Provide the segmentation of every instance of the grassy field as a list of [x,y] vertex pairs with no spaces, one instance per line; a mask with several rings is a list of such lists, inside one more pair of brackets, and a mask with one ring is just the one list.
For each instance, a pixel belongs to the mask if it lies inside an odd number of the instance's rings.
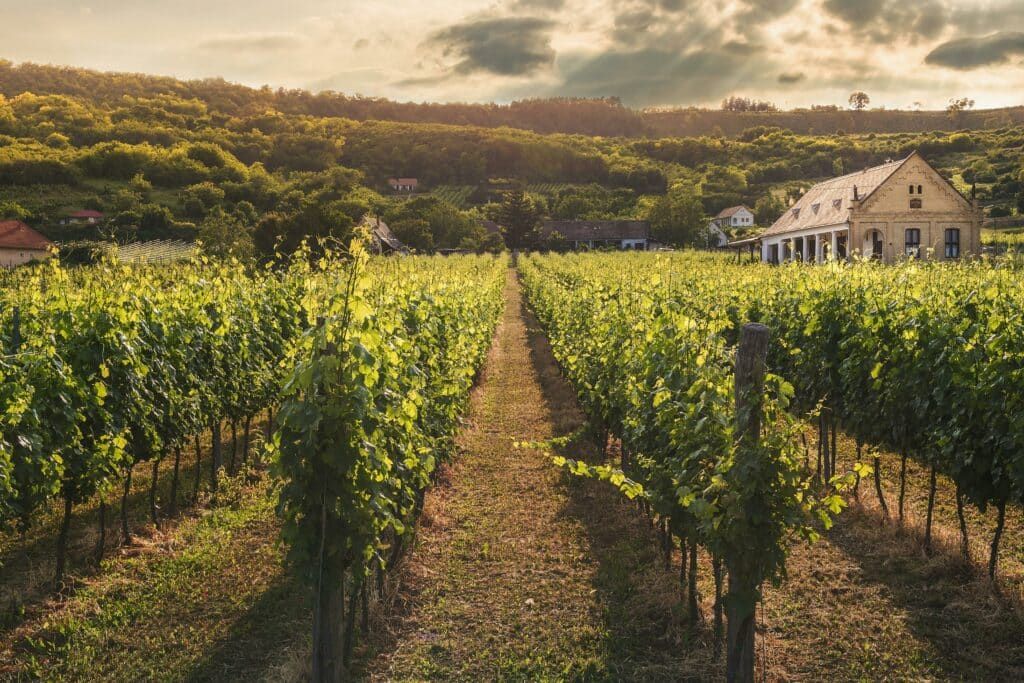
[[[72,564],[69,577],[57,593],[52,589],[53,551],[60,516],[55,508],[25,535],[2,538],[0,679],[113,680],[209,680],[298,677],[306,660],[292,655],[308,649],[309,606],[305,592],[284,568],[271,481],[262,468],[245,468],[237,477],[223,480],[214,506],[208,489],[210,440],[208,433],[200,444],[204,454],[198,499],[194,495],[195,451],[186,448],[181,465],[180,517],[168,518],[173,461],[169,458],[160,465],[158,484],[161,524],[158,530],[148,521],[151,466],[137,466],[128,508],[133,541],[125,545],[120,535],[119,495],[111,495],[107,511],[106,558],[98,565],[94,559],[98,535],[98,500],[80,507],[74,515],[70,548]],[[230,458],[230,431],[223,430],[226,463]],[[255,434],[265,429],[265,423],[258,424]],[[254,438],[254,453],[262,441]]]

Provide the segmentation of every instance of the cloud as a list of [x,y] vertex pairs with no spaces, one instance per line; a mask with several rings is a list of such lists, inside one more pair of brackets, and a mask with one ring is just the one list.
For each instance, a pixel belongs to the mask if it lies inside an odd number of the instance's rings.
[[845,22],[857,35],[866,37],[878,43],[887,43],[898,37],[912,44],[922,39],[936,38],[950,22],[950,13],[946,5],[939,0],[926,0],[914,2],[903,0],[824,0],[823,7],[828,14]]
[[470,19],[437,31],[427,39],[426,44],[441,48],[444,57],[454,57],[459,60],[451,69],[455,74],[465,75],[480,72],[509,76],[527,75],[552,64],[555,58],[555,52],[550,43],[554,22],[536,17],[499,17]]
[[781,84],[795,84],[808,78],[804,72],[784,72],[779,74],[777,81]]
[[799,4],[799,0],[745,0],[745,8],[736,14],[741,30],[748,30],[752,28],[750,22],[763,22],[781,18],[787,15]]
[[301,45],[302,41],[297,35],[290,33],[243,33],[239,34],[225,34],[211,37],[201,41],[198,45],[200,49],[218,52],[249,51],[281,51],[295,48]]
[[884,0],[825,0],[824,7],[827,12],[843,20],[852,26],[859,27],[865,26],[878,16],[884,5]]
[[712,47],[701,48],[685,53],[662,47],[649,47],[635,50],[613,50],[591,57],[574,57],[566,59],[564,80],[554,89],[557,93],[592,97],[616,95],[631,105],[639,106],[711,100],[734,92],[737,87],[750,85],[757,72],[763,69],[763,56],[754,51],[743,52]]
[[513,0],[509,5],[509,9],[513,11],[526,10],[536,10],[552,12],[558,11],[564,7],[566,0]]
[[1005,31],[979,37],[967,37],[949,41],[938,46],[926,56],[925,62],[932,65],[941,66],[959,70],[968,70],[991,64],[1004,63],[1016,55],[1024,55],[1024,32],[1009,32]]

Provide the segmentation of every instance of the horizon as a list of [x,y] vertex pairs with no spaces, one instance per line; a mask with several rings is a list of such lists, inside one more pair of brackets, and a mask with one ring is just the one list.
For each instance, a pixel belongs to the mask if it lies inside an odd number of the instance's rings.
[[85,4],[59,0],[41,0],[30,7],[5,8],[9,20],[0,29],[8,60],[108,71],[153,74],[187,80],[218,78],[255,88],[265,85],[425,103],[505,104],[522,99],[562,97],[617,97],[629,108],[717,107],[729,95],[768,101],[785,110],[828,104],[846,108],[849,94],[862,89],[872,98],[868,108],[942,110],[953,98],[970,97],[980,109],[1021,105],[1017,84],[1024,82],[1024,4],[1006,0],[931,0],[909,7],[892,0],[735,0],[720,7],[711,0],[604,0],[596,9],[581,0],[503,0],[484,4],[465,1],[386,4],[297,0],[288,7],[262,0],[246,3],[230,0],[210,8],[194,0],[177,0],[174,11],[107,0]]

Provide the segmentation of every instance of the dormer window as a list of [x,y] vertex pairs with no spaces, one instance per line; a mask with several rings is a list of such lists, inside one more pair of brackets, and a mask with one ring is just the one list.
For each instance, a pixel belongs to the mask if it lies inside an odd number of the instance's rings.
[[819,211],[820,207],[820,203],[816,203],[811,206],[812,210],[816,215]]
[[792,214],[794,218],[799,218],[800,210],[799,208],[793,208],[792,210]]
[[836,209],[840,209],[842,204],[842,200],[840,199],[837,199],[833,200],[833,207]]

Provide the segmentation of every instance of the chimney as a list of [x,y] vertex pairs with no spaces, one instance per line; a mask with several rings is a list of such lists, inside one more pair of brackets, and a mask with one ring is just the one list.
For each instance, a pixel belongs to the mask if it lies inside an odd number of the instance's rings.
[[854,185],[853,188],[853,198],[855,201],[859,201],[859,196],[858,189],[856,185]]

